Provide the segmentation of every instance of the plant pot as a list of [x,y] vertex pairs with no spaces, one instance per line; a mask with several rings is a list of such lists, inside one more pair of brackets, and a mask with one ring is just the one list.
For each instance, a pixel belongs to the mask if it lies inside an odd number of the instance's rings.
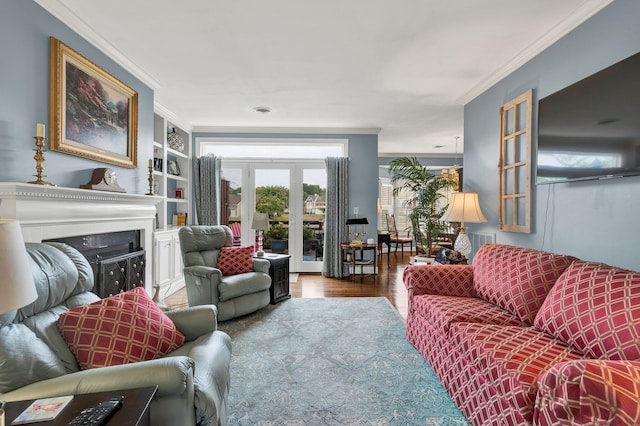
[[288,240],[278,240],[272,239],[270,244],[272,252],[278,253],[282,253],[286,251],[288,246]]

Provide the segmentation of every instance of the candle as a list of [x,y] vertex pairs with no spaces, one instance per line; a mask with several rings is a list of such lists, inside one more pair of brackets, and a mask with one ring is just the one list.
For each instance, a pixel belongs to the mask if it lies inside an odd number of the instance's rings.
[[153,160],[151,159],[149,159],[149,167],[152,168],[153,166]]
[[45,136],[45,125],[41,123],[37,123],[36,128],[36,136],[44,138]]

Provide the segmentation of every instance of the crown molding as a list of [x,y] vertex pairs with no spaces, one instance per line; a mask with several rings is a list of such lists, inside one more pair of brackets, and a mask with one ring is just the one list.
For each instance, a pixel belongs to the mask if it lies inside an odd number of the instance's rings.
[[303,127],[240,127],[218,126],[196,126],[191,130],[195,133],[254,133],[275,134],[279,133],[286,134],[374,134],[378,135],[383,130],[380,128],[325,128]]
[[161,116],[174,125],[187,132],[193,132],[193,127],[191,123],[180,118],[176,115],[170,110],[162,105],[154,101],[154,112]]
[[583,4],[559,24],[529,46],[508,62],[479,83],[466,93],[457,99],[460,104],[465,105],[510,74],[550,46],[608,5],[614,0],[586,0]]
[[72,11],[58,0],[33,0],[39,5],[83,38],[140,80],[154,91],[162,86],[158,81],[128,58],[99,34],[95,30]]
[[379,152],[378,155],[379,158],[397,158],[408,157],[427,158],[431,158],[436,159],[438,158],[453,159],[455,155],[452,153],[436,153],[414,152],[398,152],[394,153],[384,152]]

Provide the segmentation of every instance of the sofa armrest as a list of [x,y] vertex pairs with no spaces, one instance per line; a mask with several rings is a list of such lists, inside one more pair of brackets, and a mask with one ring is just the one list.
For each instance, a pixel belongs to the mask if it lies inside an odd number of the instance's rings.
[[197,306],[189,307],[166,312],[167,315],[185,337],[187,341],[194,340],[200,336],[207,333],[211,333],[217,330],[217,307],[214,305],[199,305]]
[[216,268],[204,266],[191,266],[183,268],[183,272],[189,305],[192,306],[212,304],[217,305],[219,298],[219,291],[218,286],[222,280],[222,274],[220,270]]
[[253,270],[254,272],[258,272],[269,273],[270,263],[267,259],[254,258],[253,261]]
[[193,384],[193,378],[195,365],[193,360],[185,356],[176,356],[121,365],[85,370],[38,382],[22,387],[1,395],[4,400],[13,401],[65,395],[81,394],[153,386],[158,385],[157,396],[176,395],[181,395],[188,391],[193,392],[193,389],[189,390],[189,384]]
[[557,364],[538,378],[538,389],[534,411],[534,424],[539,425],[565,424],[580,425],[593,424],[622,425],[640,424],[640,366],[640,362],[620,360],[576,360]]
[[470,265],[443,265],[439,266],[427,265],[411,265],[406,267],[403,273],[403,281],[409,293],[409,297],[422,294],[447,295],[451,296],[470,297],[474,296],[473,285],[473,267]]

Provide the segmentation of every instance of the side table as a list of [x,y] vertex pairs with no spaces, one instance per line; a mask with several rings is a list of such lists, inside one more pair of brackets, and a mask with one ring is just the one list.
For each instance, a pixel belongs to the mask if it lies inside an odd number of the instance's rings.
[[[349,243],[341,243],[341,256],[342,264],[350,264],[351,276],[355,278],[357,267],[360,266],[360,276],[361,280],[365,274],[364,269],[365,266],[372,266],[374,279],[377,274],[377,263],[378,265],[377,252],[378,247],[377,244],[372,244],[352,245]],[[373,255],[371,259],[365,258],[365,251],[372,251]]]
[[[74,395],[73,399],[69,404],[53,421],[43,422],[36,423],[43,425],[58,425],[62,426],[66,425],[78,415],[82,410],[105,400],[111,397],[120,395],[124,396],[122,406],[115,411],[107,420],[105,425],[124,426],[151,426],[149,409],[150,403],[157,391],[157,386],[142,388],[112,391]],[[8,402],[6,405],[5,425],[9,426],[14,419],[32,403],[35,399],[30,400]]]
[[277,254],[271,253],[265,253],[262,258],[268,260],[270,263],[269,274],[272,281],[270,288],[270,303],[274,304],[290,298],[289,263],[290,255]]
[[382,243],[386,244],[387,248],[387,266],[390,267],[390,252],[391,240],[391,236],[388,232],[386,233],[382,232],[378,232],[377,239],[378,237],[378,254],[381,256],[383,252],[382,248],[383,250]]

